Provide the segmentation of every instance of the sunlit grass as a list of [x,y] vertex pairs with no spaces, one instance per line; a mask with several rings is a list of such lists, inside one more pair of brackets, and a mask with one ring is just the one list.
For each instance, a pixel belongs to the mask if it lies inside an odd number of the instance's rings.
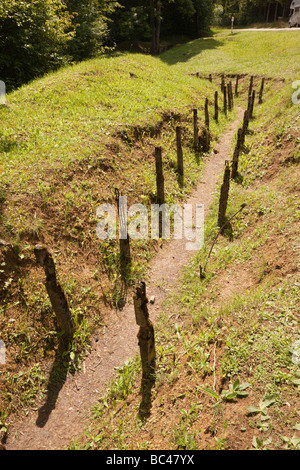
[[191,72],[214,73],[257,74],[288,79],[295,79],[299,78],[300,70],[299,53],[300,39],[300,31],[260,32],[236,32],[232,34],[228,30],[217,33],[214,37],[195,40],[190,42],[187,48],[184,44],[175,49],[169,51],[162,55],[162,60],[166,62],[176,69]]

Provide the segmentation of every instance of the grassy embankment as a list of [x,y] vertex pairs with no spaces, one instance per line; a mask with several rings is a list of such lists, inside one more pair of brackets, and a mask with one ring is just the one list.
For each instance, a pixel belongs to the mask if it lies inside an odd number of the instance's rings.
[[170,295],[156,325],[156,363],[155,384],[148,392],[141,390],[140,364],[138,357],[119,370],[104,397],[95,405],[90,425],[82,442],[72,445],[76,448],[117,449],[293,449],[299,448],[299,353],[299,322],[300,300],[299,265],[300,242],[299,235],[300,207],[299,165],[300,119],[299,106],[291,104],[292,82],[299,78],[299,53],[300,33],[261,33],[221,34],[211,39],[195,41],[164,54],[161,59],[172,65],[173,72],[216,72],[262,75],[286,80],[270,83],[273,90],[266,95],[264,104],[256,109],[240,164],[238,180],[231,184],[228,217],[236,212],[244,201],[248,207],[231,223],[231,229],[216,243],[204,281],[199,279],[199,265],[203,265],[216,232],[217,198],[206,223],[206,241],[204,247],[184,272],[179,289]]

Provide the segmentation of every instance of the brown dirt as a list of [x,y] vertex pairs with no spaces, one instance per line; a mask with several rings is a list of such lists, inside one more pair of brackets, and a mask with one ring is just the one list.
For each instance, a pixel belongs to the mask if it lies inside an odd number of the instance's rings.
[[[135,321],[132,303],[130,299],[122,311],[112,311],[105,328],[93,337],[90,351],[83,363],[81,372],[74,375],[68,374],[60,388],[49,387],[46,402],[38,403],[25,419],[12,425],[6,444],[7,450],[54,450],[67,449],[71,440],[79,437],[85,428],[91,407],[105,390],[114,373],[114,369],[121,366],[139,350],[136,337],[138,330]],[[147,283],[147,291],[148,297],[155,296],[155,303],[149,306],[150,319],[155,320],[160,312],[162,303],[169,292],[176,284],[182,269],[188,262],[192,253],[185,249],[186,240],[175,240],[159,248],[160,251],[151,263]],[[223,135],[222,141],[216,145],[215,150],[207,160],[202,180],[187,202],[191,204],[204,204],[206,216],[212,202],[218,180],[223,171],[225,161],[229,159],[231,152],[232,139],[243,117],[243,110],[239,108],[237,118]]]

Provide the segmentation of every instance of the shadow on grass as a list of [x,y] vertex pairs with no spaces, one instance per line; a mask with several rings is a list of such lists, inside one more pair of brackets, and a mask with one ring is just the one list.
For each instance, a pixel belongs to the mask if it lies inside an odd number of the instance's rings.
[[39,428],[43,428],[46,424],[54,408],[55,408],[58,396],[65,383],[67,376],[68,372],[70,372],[70,350],[69,345],[66,341],[61,338],[59,344],[56,354],[54,362],[52,368],[47,388],[47,397],[45,402],[43,406],[39,409],[36,424]]
[[[158,56],[161,60],[169,65],[175,65],[176,63],[185,62],[189,61],[191,58],[197,55],[206,50],[213,50],[220,47],[224,46],[223,42],[213,38],[210,37],[193,40],[186,44],[180,45],[176,47],[165,52]],[[185,47],[188,43],[190,48]]]
[[152,390],[155,385],[156,379],[155,367],[155,363],[151,366],[151,370],[148,376],[144,376],[142,377],[140,393],[142,395],[142,399],[140,404],[138,416],[142,421],[146,421],[150,417],[151,413],[152,403]]
[[[233,230],[232,226],[230,222],[227,222],[226,225],[221,232],[221,234],[225,239],[226,237],[229,241],[233,241]],[[227,218],[226,216],[226,220],[230,220]]]

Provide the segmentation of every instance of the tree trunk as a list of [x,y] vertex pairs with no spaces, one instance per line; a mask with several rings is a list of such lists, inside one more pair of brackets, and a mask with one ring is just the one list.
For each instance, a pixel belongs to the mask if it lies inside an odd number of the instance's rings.
[[152,55],[156,55],[159,54],[160,50],[160,40],[161,18],[161,0],[150,0],[150,23],[152,35],[152,40],[151,49],[150,51]]
[[201,34],[200,27],[200,14],[199,10],[196,10],[195,16],[196,32],[196,37],[199,38]]
[[270,14],[271,5],[272,4],[268,3],[266,17],[266,21],[268,24],[269,20]]
[[274,21],[277,21],[278,13],[278,8],[279,4],[280,3],[276,2],[275,11],[274,17]]

